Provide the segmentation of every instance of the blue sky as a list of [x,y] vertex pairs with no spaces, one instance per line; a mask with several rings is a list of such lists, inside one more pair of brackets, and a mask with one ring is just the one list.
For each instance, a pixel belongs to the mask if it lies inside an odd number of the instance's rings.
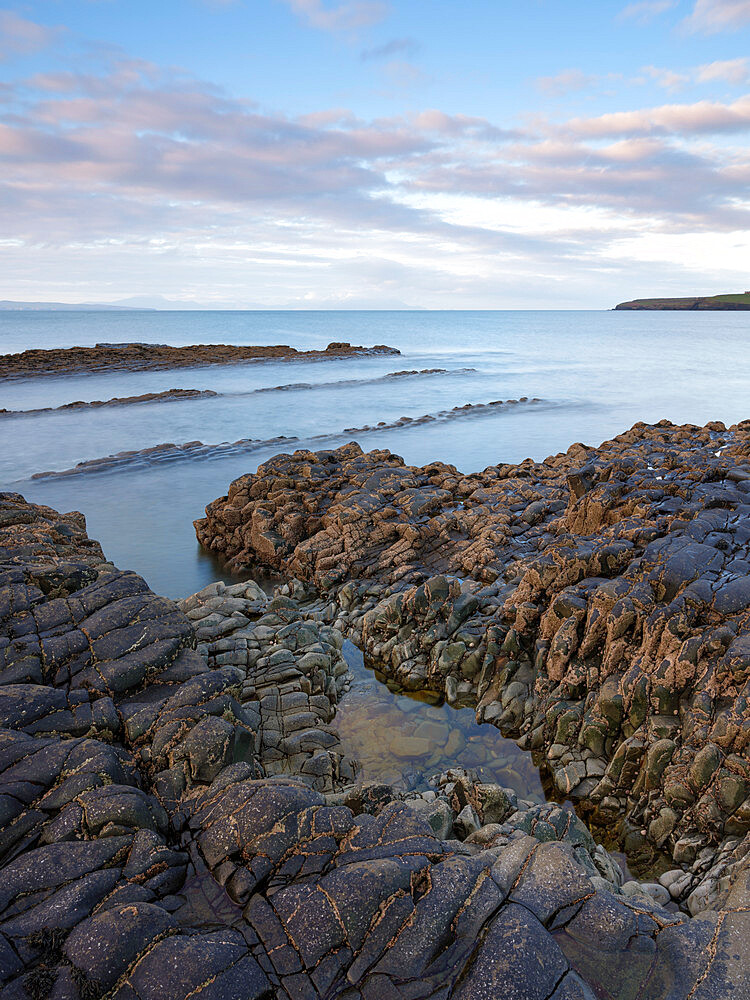
[[48,0],[0,6],[0,298],[69,301],[168,300],[219,307],[605,308],[634,295],[704,293],[750,288],[749,186],[750,182],[750,0],[639,0],[629,3],[529,0],[525,3],[429,0],[154,0]]

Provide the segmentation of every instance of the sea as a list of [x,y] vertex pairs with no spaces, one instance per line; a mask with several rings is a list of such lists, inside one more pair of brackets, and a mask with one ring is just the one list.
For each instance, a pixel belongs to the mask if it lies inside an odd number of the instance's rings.
[[[580,442],[595,446],[641,421],[734,422],[750,417],[750,313],[586,311],[234,311],[0,311],[0,352],[112,343],[289,345],[301,350],[321,349],[333,341],[394,346],[401,354],[308,361],[272,361],[171,370],[37,378],[0,382],[0,409],[25,410],[181,388],[215,391],[215,397],[0,418],[0,484],[34,502],[85,513],[89,532],[119,567],[140,572],[155,591],[174,598],[187,595],[218,578],[229,579],[226,569],[198,548],[192,524],[211,500],[226,493],[230,482],[282,450],[334,448],[354,439],[365,449],[389,449],[415,465],[441,459],[466,473],[530,457],[538,461]],[[35,473],[71,469],[78,463],[126,451],[140,452],[159,444],[199,441],[212,446],[253,438],[252,447],[192,449],[192,457],[135,455],[114,472],[85,472],[59,478],[33,479]],[[280,445],[270,440],[282,436],[296,439]]]

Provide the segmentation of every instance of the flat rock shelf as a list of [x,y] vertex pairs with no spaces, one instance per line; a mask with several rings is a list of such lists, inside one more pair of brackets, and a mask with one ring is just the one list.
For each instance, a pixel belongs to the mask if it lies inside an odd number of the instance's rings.
[[222,344],[174,346],[165,344],[135,343],[101,343],[91,347],[76,347],[52,349],[31,349],[19,353],[0,355],[0,379],[123,371],[153,371],[223,364],[247,363],[271,360],[317,360],[374,355],[399,355],[400,351],[385,344],[367,348],[354,346],[346,342],[333,342],[323,350],[300,351],[288,345],[259,346]]

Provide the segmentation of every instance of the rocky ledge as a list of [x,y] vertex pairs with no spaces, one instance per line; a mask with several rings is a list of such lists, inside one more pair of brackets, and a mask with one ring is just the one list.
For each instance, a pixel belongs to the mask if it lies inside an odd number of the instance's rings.
[[98,344],[93,347],[76,347],[61,349],[35,349],[13,354],[0,355],[0,378],[26,378],[50,375],[79,374],[127,370],[156,370],[270,360],[316,360],[357,356],[380,355],[400,355],[397,349],[383,345],[368,348],[355,346],[345,342],[333,342],[325,350],[299,351],[287,345],[259,346],[215,344],[176,347],[162,344],[130,343],[122,344]]
[[441,462],[414,469],[387,451],[364,453],[354,444],[332,451],[278,456],[235,482],[195,525],[199,540],[236,570],[262,566],[312,582],[330,603],[331,622],[362,648],[379,669],[407,689],[442,692],[449,702],[474,705],[479,721],[490,722],[542,756],[560,794],[578,801],[580,813],[618,833],[629,854],[648,863],[658,851],[698,873],[750,828],[750,420],[737,425],[676,426],[664,421],[654,426],[639,424],[596,450],[579,444],[540,463],[495,466],[467,477]]
[[[86,534],[83,516],[27,504],[18,494],[0,494],[0,981],[4,997],[64,1000],[179,998],[342,998],[360,1000],[401,997],[518,1000],[713,1000],[749,997],[750,838],[725,840],[712,870],[674,869],[671,879],[648,885],[625,880],[618,866],[569,809],[525,802],[512,791],[457,770],[435,775],[419,795],[361,783],[331,724],[348,679],[341,628],[356,602],[357,588],[378,587],[373,579],[323,589],[292,580],[269,599],[254,583],[215,584],[178,605],[153,594],[139,576],[115,568]],[[419,609],[434,630],[454,636],[457,619],[472,629],[473,602],[458,596],[451,581],[410,590],[406,571],[402,603]],[[669,901],[675,877],[706,888],[693,917]],[[497,668],[528,669],[519,622]],[[379,600],[363,632],[368,643],[394,611]],[[369,486],[395,483],[390,464]],[[420,630],[397,628],[393,649]],[[373,462],[349,448],[337,461]],[[315,483],[311,458],[302,480]],[[328,494],[319,476],[321,504]],[[469,636],[454,641],[477,647]]]
[[218,393],[212,390],[187,389],[173,388],[159,392],[146,393],[135,396],[123,397],[114,397],[107,400],[96,400],[88,401],[78,400],[55,407],[47,407],[25,410],[10,410],[0,407],[0,417],[18,417],[36,415],[44,413],[77,411],[83,409],[95,409],[105,407],[117,407],[129,405],[134,405],[217,397]]

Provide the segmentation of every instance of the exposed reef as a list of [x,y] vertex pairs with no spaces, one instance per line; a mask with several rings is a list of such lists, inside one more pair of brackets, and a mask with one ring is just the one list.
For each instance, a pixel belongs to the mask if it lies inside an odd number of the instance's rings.
[[55,407],[47,407],[17,411],[5,409],[0,409],[0,417],[16,417],[36,415],[46,413],[73,411],[150,403],[215,397],[220,394],[212,390],[186,389],[173,389],[127,397],[114,397],[108,400],[75,401]]
[[317,360],[375,355],[399,355],[401,351],[389,346],[359,347],[343,342],[333,342],[324,350],[300,351],[287,345],[261,346],[213,344],[176,347],[162,344],[131,343],[121,344],[99,344],[92,347],[76,347],[61,349],[35,349],[13,354],[0,355],[0,378],[24,378],[54,375],[87,374],[111,371],[130,371],[157,370],[271,360]]
[[290,383],[244,391],[219,392],[209,389],[172,389],[126,397],[115,397],[107,400],[75,401],[55,407],[44,407],[26,410],[11,410],[0,408],[0,417],[19,417],[62,412],[75,412],[81,410],[159,402],[179,401],[209,398],[233,398],[279,392],[288,392],[323,389],[333,387],[357,387],[391,381],[440,375],[460,375],[477,371],[472,368],[451,369],[431,369],[399,371],[368,379],[342,379],[329,382],[299,383]]
[[750,310],[750,292],[742,293],[692,297],[637,299],[621,303],[616,306],[614,310],[648,310],[715,311],[739,311]]
[[[135,466],[150,465],[186,460],[213,459],[253,452],[273,446],[301,443],[297,437],[280,436],[269,439],[254,439],[250,438],[216,444],[205,444],[198,440],[182,444],[162,443],[143,449],[125,451],[95,459],[86,460],[69,469],[44,471],[32,474],[31,479],[46,479],[93,473],[115,472]],[[518,399],[497,400],[484,404],[466,404],[432,414],[425,414],[419,417],[403,416],[394,421],[347,428],[339,432],[316,435],[306,439],[305,443],[316,444],[327,442],[334,443],[345,435],[386,431],[436,422],[443,422],[490,413],[521,404],[539,404],[544,402],[537,398],[522,397]],[[299,388],[298,386],[276,388]]]
[[4,999],[141,1000],[194,997],[215,1000],[438,998],[517,1000],[713,1000],[748,997],[750,900],[747,838],[725,857],[721,884],[696,919],[665,906],[665,886],[625,882],[618,868],[572,813],[553,804],[524,803],[512,790],[483,783],[463,770],[436,775],[429,792],[398,795],[387,787],[355,784],[356,764],[343,754],[329,722],[348,679],[340,631],[325,620],[342,618],[342,606],[295,581],[268,599],[254,583],[215,584],[178,605],[153,594],[138,575],[117,570],[86,535],[82,514],[62,515],[8,493],[0,495],[0,807],[0,974]]
[[155,465],[184,460],[218,458],[236,454],[249,453],[275,445],[291,445],[299,439],[292,437],[280,436],[272,439],[241,439],[234,442],[225,442],[218,444],[205,444],[200,441],[193,441],[182,444],[162,443],[143,449],[124,451],[100,458],[84,461],[69,469],[47,471],[33,474],[30,479],[46,479],[93,473],[112,472],[136,466]]

